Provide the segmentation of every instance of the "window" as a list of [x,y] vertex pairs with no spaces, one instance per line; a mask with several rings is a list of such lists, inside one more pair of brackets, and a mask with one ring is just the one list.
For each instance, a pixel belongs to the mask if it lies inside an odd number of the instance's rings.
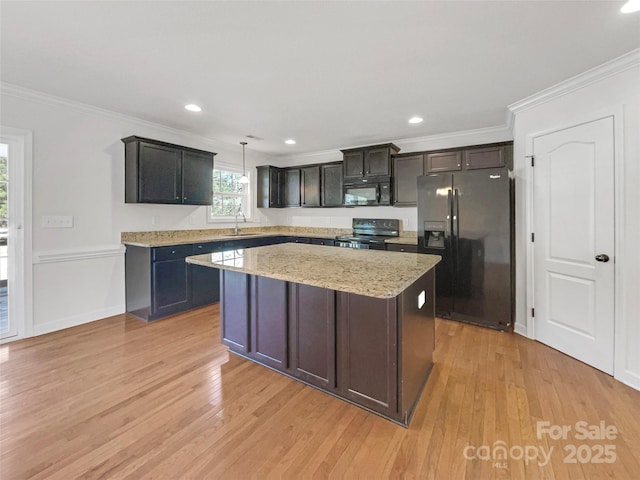
[[238,211],[242,212],[249,219],[251,209],[249,208],[250,198],[250,184],[240,184],[238,181],[243,173],[234,171],[230,169],[213,169],[213,203],[210,210],[210,220],[214,221],[219,220],[226,220],[233,219]]

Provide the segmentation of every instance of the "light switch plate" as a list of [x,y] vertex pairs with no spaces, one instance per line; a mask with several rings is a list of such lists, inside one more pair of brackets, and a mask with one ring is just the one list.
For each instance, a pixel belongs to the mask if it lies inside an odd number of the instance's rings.
[[418,297],[418,309],[421,309],[424,305],[426,302],[426,293],[423,289],[423,291],[421,291]]
[[73,228],[73,216],[67,216],[60,215],[56,216],[42,216],[42,228]]

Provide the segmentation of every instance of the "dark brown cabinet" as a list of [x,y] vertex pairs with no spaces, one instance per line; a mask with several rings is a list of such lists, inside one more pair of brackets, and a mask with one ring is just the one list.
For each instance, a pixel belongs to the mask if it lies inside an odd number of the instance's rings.
[[312,286],[289,283],[289,320],[290,370],[293,375],[311,384],[332,390],[336,386],[335,331],[335,295],[334,291]]
[[212,205],[212,178],[214,153],[135,136],[131,136],[121,139],[125,146],[125,203],[179,204],[200,205]]
[[388,251],[404,252],[411,253],[418,253],[418,247],[417,245],[409,244],[394,244],[388,243],[386,246]]
[[338,323],[340,330],[339,359],[338,363],[341,367],[338,389],[344,397],[378,412],[389,414],[397,411],[397,328],[396,299],[381,299],[338,292]]
[[282,208],[284,205],[284,191],[285,173],[284,169],[272,166],[259,166],[257,169],[257,189],[256,196],[258,208]]
[[301,206],[306,207],[320,207],[320,187],[321,183],[320,166],[317,165],[305,167],[300,169],[301,173]]
[[424,175],[424,155],[420,154],[419,155],[403,156],[398,156],[393,158],[394,194],[394,206],[413,206],[417,205],[417,177]]
[[447,151],[445,152],[435,152],[426,154],[425,163],[425,173],[435,173],[439,172],[461,170],[462,168],[462,151]]
[[332,239],[316,238],[312,238],[310,243],[312,244],[319,245],[331,246],[335,246],[335,241]]
[[505,146],[495,146],[491,147],[463,150],[464,158],[464,165],[466,169],[471,169],[494,168],[504,167],[506,163],[506,155]]
[[391,157],[399,152],[399,148],[392,144],[383,144],[354,149],[342,150],[343,154],[344,176],[345,179],[352,179],[366,177],[391,176]]
[[343,162],[328,164],[321,165],[321,205],[324,207],[335,207],[342,206],[343,202]]
[[251,347],[250,356],[264,364],[279,369],[284,369],[288,368],[287,321],[287,282],[259,276],[251,276],[250,279],[252,300],[251,305],[250,337]]
[[427,153],[424,166],[425,174],[449,171],[507,167],[511,168],[512,146],[512,142],[474,147],[470,148]]
[[344,178],[361,178],[364,174],[364,152],[359,150],[357,151],[343,152]]
[[284,170],[284,207],[299,207],[301,204],[301,172],[299,168],[292,168]]

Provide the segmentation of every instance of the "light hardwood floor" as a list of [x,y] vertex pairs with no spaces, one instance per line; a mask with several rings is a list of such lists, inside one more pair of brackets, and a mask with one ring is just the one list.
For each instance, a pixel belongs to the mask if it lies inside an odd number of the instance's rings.
[[[4,480],[97,478],[120,479],[374,478],[469,479],[505,478],[522,479],[640,478],[640,393],[589,367],[539,343],[513,335],[447,321],[437,321],[435,364],[409,430],[229,353],[219,340],[219,310],[215,305],[150,324],[122,315],[55,333],[0,346],[0,477]],[[619,430],[615,440],[576,440],[575,423],[614,425]],[[593,458],[606,443],[615,456],[613,463],[564,463],[572,444],[576,446],[579,459]],[[573,427],[566,439],[537,438],[536,421]],[[484,444],[494,448],[500,440],[511,452],[506,460],[465,459],[477,454],[486,459]],[[527,462],[519,457],[520,447],[531,454],[554,447],[548,465],[538,466],[541,457]]]

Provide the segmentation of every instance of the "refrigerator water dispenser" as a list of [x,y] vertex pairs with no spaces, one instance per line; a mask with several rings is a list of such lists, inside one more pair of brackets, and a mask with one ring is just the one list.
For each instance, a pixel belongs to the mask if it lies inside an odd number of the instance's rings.
[[424,221],[424,235],[425,247],[430,248],[445,248],[444,238],[445,228],[445,222],[428,221]]

